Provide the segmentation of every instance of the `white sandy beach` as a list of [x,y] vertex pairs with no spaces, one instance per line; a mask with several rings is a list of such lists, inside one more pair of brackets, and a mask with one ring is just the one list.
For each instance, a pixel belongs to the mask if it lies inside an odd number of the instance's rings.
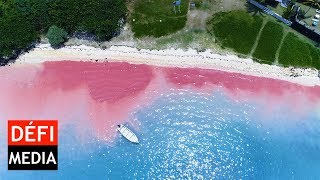
[[28,53],[21,55],[16,61],[15,65],[30,63],[39,63],[47,61],[59,61],[63,60],[86,61],[117,61],[121,62],[123,61],[134,64],[145,64],[159,66],[179,67],[183,68],[190,67],[194,67],[219,70],[230,72],[236,72],[248,75],[271,78],[289,81],[295,83],[308,86],[320,85],[320,79],[318,76],[318,72],[316,69],[300,68],[286,68],[273,65],[266,65],[257,63],[250,59],[240,58],[234,55],[220,55],[210,51],[200,52],[190,49],[187,51],[171,49],[161,50],[150,50],[146,49],[138,50],[139,49],[123,46],[112,46],[105,50],[98,48],[91,47],[83,45],[79,46],[67,46],[56,50],[51,48],[49,44],[40,44]]

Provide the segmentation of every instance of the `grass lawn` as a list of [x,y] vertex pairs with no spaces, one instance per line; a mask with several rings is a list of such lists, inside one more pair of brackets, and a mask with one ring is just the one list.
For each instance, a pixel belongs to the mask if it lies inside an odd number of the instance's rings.
[[312,58],[312,67],[314,67],[319,70],[320,70],[320,52],[319,48],[314,48],[316,47],[309,45],[311,44],[307,44],[310,46],[310,54]]
[[181,0],[181,12],[178,11],[178,8],[176,8],[176,14],[174,13],[172,4],[174,0],[137,0],[134,3],[134,7],[133,11],[129,20],[131,23],[133,31],[136,37],[149,36],[160,37],[177,31],[183,28],[186,24],[188,8],[189,4],[189,0]]
[[320,65],[319,67],[320,61],[320,50],[308,43],[302,40],[294,34],[290,32],[289,32],[285,38],[280,51],[279,58],[279,63],[285,66],[307,67],[315,67],[320,70]]
[[253,52],[253,57],[262,60],[261,62],[264,63],[271,64],[274,62],[276,54],[277,49],[278,49],[282,39],[283,33],[284,35],[283,27],[277,23],[270,21],[269,20],[262,31],[259,41],[254,53]]
[[220,12],[214,15],[214,17],[209,21],[207,26],[209,33],[215,36],[219,44],[224,47],[233,48],[236,52],[244,54],[249,54],[255,42],[260,29],[262,25],[262,18],[258,16],[253,16],[244,11],[233,11],[229,12]]

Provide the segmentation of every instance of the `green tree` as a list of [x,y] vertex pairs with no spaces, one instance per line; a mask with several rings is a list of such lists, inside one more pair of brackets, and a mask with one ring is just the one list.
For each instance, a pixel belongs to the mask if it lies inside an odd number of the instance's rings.
[[22,15],[15,11],[10,11],[10,14],[6,15],[5,15],[1,18],[0,19],[0,57],[10,57],[14,55],[17,55],[26,48],[29,47],[34,42],[38,39],[37,33],[31,23],[26,20]]
[[119,32],[125,19],[127,10],[126,7],[125,0],[64,0],[56,1],[52,1],[50,5],[49,16],[50,16],[51,24],[54,24],[66,30],[70,34],[78,31],[96,35],[96,40],[102,40],[100,41],[108,40],[117,35]]
[[20,12],[21,14],[25,16],[26,19],[32,23],[37,31],[42,32],[46,31],[50,26],[49,23],[50,23],[49,18],[48,12],[49,8],[48,5],[50,1],[51,0],[11,0],[13,1],[10,5],[11,7],[9,8],[13,8]]
[[292,6],[288,6],[284,11],[282,15],[284,18],[290,19],[295,13],[295,11]]
[[65,30],[54,25],[50,27],[48,31],[46,36],[49,40],[49,43],[52,45],[50,46],[56,47],[60,46],[66,39],[68,34],[67,33]]
[[[83,0],[85,5],[82,9],[82,15],[83,17],[79,23],[78,26],[82,27],[85,31],[91,33],[95,34],[98,40],[108,40],[115,36],[120,30],[121,26],[121,20],[124,20],[126,12],[126,8],[125,1],[121,0],[98,0],[93,2],[92,0]],[[94,9],[94,11],[91,10]]]
[[3,8],[3,4],[0,3],[0,17],[4,16],[3,15],[3,11],[4,13]]

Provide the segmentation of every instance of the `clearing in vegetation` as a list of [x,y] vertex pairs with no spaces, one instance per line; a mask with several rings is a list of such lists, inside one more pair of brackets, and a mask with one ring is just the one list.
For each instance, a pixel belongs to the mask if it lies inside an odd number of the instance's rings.
[[173,0],[137,0],[134,5],[134,9],[131,15],[130,21],[132,26],[132,30],[136,37],[149,36],[160,37],[177,31],[181,29],[185,26],[187,19],[187,15],[189,4],[189,0],[181,0],[180,13],[177,6],[176,9],[176,13],[174,13],[173,8]]
[[266,25],[265,25],[263,29],[257,46],[254,53],[253,52],[253,57],[258,59],[257,60],[260,62],[268,64],[272,64],[275,60],[276,58],[275,56],[281,42],[283,34],[284,34],[283,27],[277,23],[270,21],[268,21]]
[[212,19],[208,22],[208,26],[207,26],[209,33],[215,36],[218,42],[221,46],[231,48],[235,50],[236,52],[244,54],[249,54],[255,42],[262,25],[263,19],[259,16],[252,16],[244,11],[232,11],[228,12],[220,12],[214,15]]

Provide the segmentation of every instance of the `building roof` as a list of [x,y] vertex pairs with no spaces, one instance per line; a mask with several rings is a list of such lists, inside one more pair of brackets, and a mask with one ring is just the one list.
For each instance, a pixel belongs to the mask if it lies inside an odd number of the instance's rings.
[[289,5],[290,1],[291,0],[274,0],[280,3],[282,7],[286,7],[285,8]]

